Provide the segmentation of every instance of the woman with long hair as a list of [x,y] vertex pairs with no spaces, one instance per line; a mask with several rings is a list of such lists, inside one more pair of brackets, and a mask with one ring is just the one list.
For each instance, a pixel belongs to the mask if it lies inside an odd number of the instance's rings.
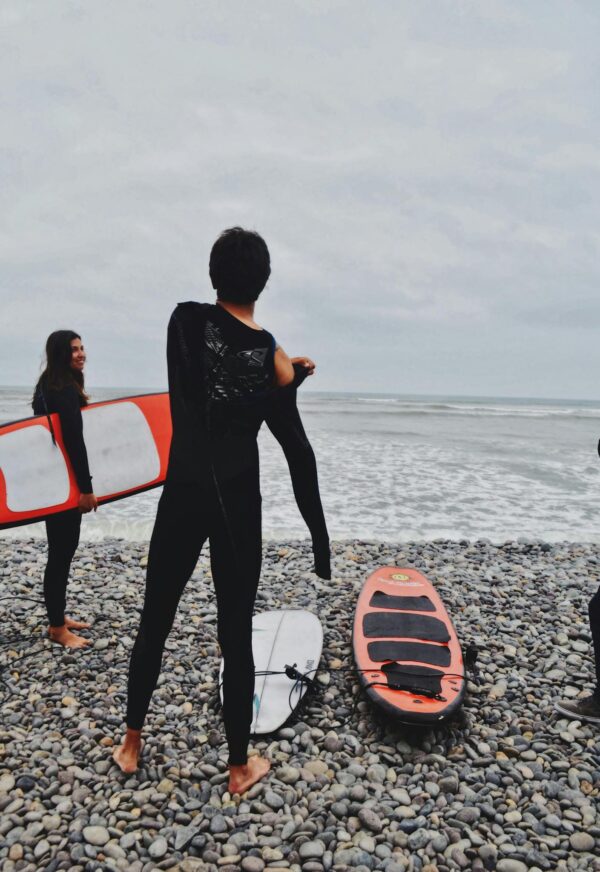
[[89,403],[84,384],[85,349],[78,333],[68,330],[58,330],[49,335],[46,344],[46,365],[35,387],[32,402],[34,414],[47,414],[58,413],[64,445],[69,457],[80,492],[79,507],[53,515],[46,520],[48,544],[48,559],[44,576],[44,595],[49,621],[49,635],[52,640],[66,647],[77,648],[88,645],[89,641],[72,631],[89,628],[89,624],[65,617],[66,591],[71,562],[79,542],[81,514],[97,510],[97,500],[93,492],[83,432],[81,408]]

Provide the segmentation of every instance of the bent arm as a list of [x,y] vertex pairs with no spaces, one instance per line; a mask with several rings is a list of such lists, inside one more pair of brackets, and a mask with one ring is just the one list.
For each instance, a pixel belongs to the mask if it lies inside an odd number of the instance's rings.
[[74,388],[69,387],[56,392],[55,405],[60,421],[64,445],[71,463],[79,489],[82,494],[89,494],[93,492],[86,448],[83,436],[83,421],[77,393]]
[[277,345],[274,357],[275,379],[275,383],[277,387],[284,387],[291,384],[294,379],[294,368],[291,360],[281,346]]

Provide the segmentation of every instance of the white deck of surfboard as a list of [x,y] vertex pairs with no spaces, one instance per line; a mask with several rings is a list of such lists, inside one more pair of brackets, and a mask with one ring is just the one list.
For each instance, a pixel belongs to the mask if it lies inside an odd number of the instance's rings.
[[[95,496],[103,497],[141,487],[155,480],[160,472],[160,459],[151,429],[143,413],[134,402],[122,401],[84,409],[82,417],[84,437]],[[35,511],[60,505],[68,499],[70,487],[66,461],[60,447],[54,444],[49,430],[40,422],[1,435],[0,441],[0,467],[6,483],[8,510],[15,512]]]
[[[306,674],[313,679],[317,670],[323,646],[323,632],[319,619],[313,613],[303,610],[277,610],[256,614],[253,619],[253,653],[256,672],[253,717],[251,732],[255,734],[267,734],[277,729],[287,720],[306,692],[306,685],[301,686],[285,675],[260,675],[259,673],[269,671],[284,672],[286,665],[295,665],[299,672]],[[222,682],[223,665],[221,661],[220,678]],[[221,684],[221,700],[224,691]]]

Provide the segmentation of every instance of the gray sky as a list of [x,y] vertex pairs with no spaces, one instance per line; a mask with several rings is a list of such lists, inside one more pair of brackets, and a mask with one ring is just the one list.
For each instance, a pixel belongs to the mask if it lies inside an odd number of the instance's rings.
[[312,389],[599,398],[600,82],[600,8],[596,2],[441,0],[240,2],[92,0],[40,2],[4,0],[0,8],[0,94],[2,99],[0,250],[0,384],[32,384],[37,376],[46,335],[61,326],[80,330],[88,350],[87,386],[165,386],[165,324],[176,301],[213,298],[206,267],[211,244],[222,229],[237,223],[260,231],[271,249],[273,273],[256,313],[290,354],[310,353],[319,363]]

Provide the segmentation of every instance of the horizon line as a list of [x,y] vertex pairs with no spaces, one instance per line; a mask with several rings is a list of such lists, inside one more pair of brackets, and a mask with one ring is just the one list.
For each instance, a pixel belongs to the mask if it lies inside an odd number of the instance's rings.
[[[554,402],[563,402],[600,403],[600,398],[564,397],[538,396],[528,395],[435,393],[419,393],[361,390],[357,391],[341,390],[318,390],[305,388],[302,394],[329,395],[344,395],[353,397],[365,395],[375,397],[427,398],[432,399],[438,398],[468,400],[524,400]],[[155,386],[121,385],[95,385],[96,390],[129,390],[147,393],[167,393],[169,389],[162,389]],[[0,384],[0,389],[32,390],[31,384]],[[89,395],[94,395],[92,390]]]

